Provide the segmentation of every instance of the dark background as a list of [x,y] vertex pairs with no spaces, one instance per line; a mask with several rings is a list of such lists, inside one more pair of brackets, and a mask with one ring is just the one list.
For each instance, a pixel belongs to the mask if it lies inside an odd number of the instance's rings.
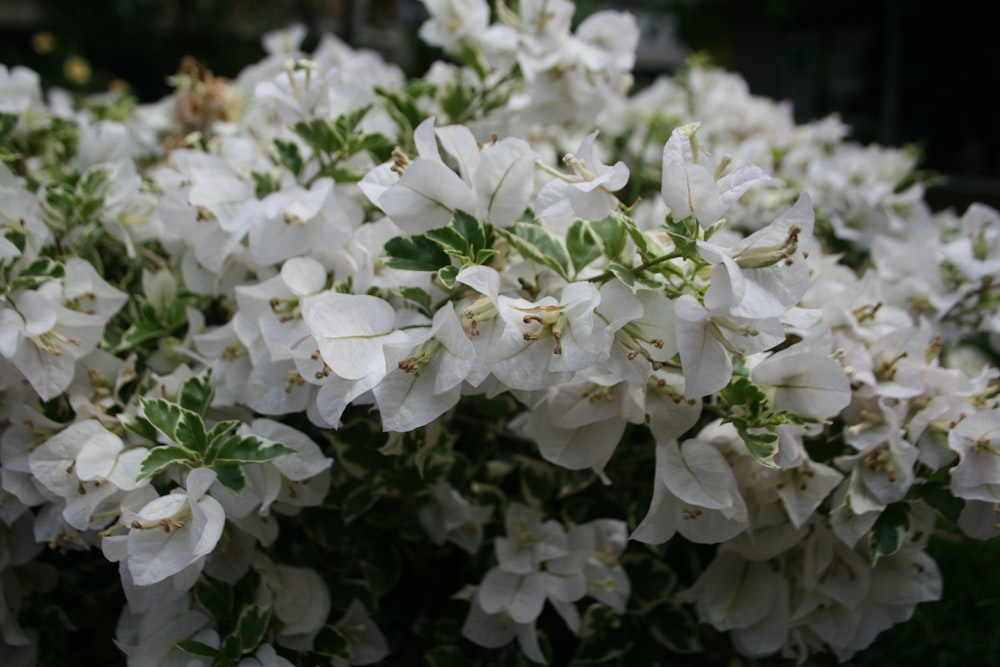
[[[966,0],[937,3],[878,0],[636,0],[627,2],[579,1],[577,18],[601,8],[626,9],[640,13],[645,31],[636,71],[639,84],[678,65],[676,52],[667,53],[670,41],[707,54],[715,63],[742,74],[755,94],[792,101],[799,122],[837,112],[853,129],[853,140],[890,146],[917,145],[922,153],[921,168],[947,177],[927,195],[934,208],[952,206],[961,210],[973,200],[1000,206],[1000,58],[996,55],[994,22],[987,20],[988,3]],[[355,46],[377,49],[415,77],[439,54],[414,38],[424,14],[417,0],[0,0],[0,63],[25,64],[40,72],[45,82],[87,91],[105,89],[115,79],[126,81],[141,100],[150,102],[170,92],[165,78],[176,71],[181,55],[195,55],[217,74],[231,75],[262,57],[261,33],[299,20],[310,27],[309,49],[322,31],[334,32]],[[94,73],[86,84],[70,84],[63,72],[64,59],[73,53],[86,57]],[[41,55],[32,49],[32,37],[43,29],[56,36],[55,50]]]

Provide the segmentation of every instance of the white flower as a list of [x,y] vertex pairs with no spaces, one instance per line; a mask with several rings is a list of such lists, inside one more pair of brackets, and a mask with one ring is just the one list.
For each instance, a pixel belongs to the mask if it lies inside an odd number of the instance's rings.
[[478,645],[488,648],[498,648],[506,645],[516,638],[522,651],[530,659],[538,663],[546,662],[539,646],[534,620],[526,623],[519,623],[506,613],[487,613],[480,605],[476,597],[471,602],[468,614],[462,628],[462,635]]
[[656,447],[656,467],[653,495],[649,512],[630,537],[648,543],[657,544],[667,541],[677,532],[689,540],[699,543],[717,543],[730,540],[749,526],[749,515],[735,477],[725,457],[715,445],[705,440],[691,439],[679,445],[674,442],[659,443]]
[[328,589],[322,577],[313,569],[272,563],[263,553],[254,555],[254,568],[261,576],[261,585],[257,597],[257,602],[271,607],[279,622],[276,634],[277,642],[292,649],[307,651],[312,647],[313,640],[325,623],[331,607],[331,601]]
[[474,44],[486,30],[490,20],[490,8],[486,0],[425,0],[424,5],[429,15],[428,20],[420,27],[419,35],[422,40],[431,45],[438,46],[447,52],[458,52],[464,46]]
[[359,380],[371,375],[382,377],[388,372],[383,347],[389,344],[403,342],[409,338],[406,332],[394,328],[396,311],[388,302],[373,296],[326,292],[315,297],[303,315],[325,363],[335,375],[348,380]]
[[127,542],[127,563],[134,582],[140,586],[154,584],[178,573],[194,563],[202,564],[218,543],[225,524],[225,513],[218,501],[205,493],[216,478],[216,472],[206,468],[199,468],[188,473],[185,489],[178,489],[147,504],[137,511],[123,510],[121,521],[129,530]]
[[493,513],[493,505],[479,506],[472,505],[455,490],[444,482],[439,482],[431,491],[431,503],[422,506],[418,512],[418,519],[435,544],[442,544],[446,541],[452,542],[470,554],[475,554],[480,548],[483,538],[483,526]]
[[332,663],[333,667],[345,667],[349,665],[367,665],[377,663],[389,654],[388,642],[383,634],[371,619],[365,606],[355,599],[343,616],[334,624],[349,641],[352,657],[347,660],[339,658],[333,658]]
[[663,150],[663,170],[661,195],[676,221],[694,215],[703,228],[707,228],[716,223],[745,192],[758,183],[770,178],[761,168],[754,166],[743,166],[723,176],[728,163],[727,159],[717,165],[709,154],[701,152],[694,135],[700,124],[692,123],[674,129]]
[[948,441],[949,447],[960,456],[960,463],[950,470],[952,492],[959,497],[991,503],[1000,502],[1000,410],[982,410],[962,420],[949,432]]
[[610,167],[601,163],[595,145],[598,131],[594,131],[581,144],[576,154],[568,153],[562,160],[576,172],[575,176],[570,176],[547,167],[541,162],[537,163],[556,178],[550,181],[539,191],[535,209],[537,217],[576,217],[592,221],[601,220],[617,208],[618,200],[612,193],[624,187],[628,183],[629,169],[621,160]]

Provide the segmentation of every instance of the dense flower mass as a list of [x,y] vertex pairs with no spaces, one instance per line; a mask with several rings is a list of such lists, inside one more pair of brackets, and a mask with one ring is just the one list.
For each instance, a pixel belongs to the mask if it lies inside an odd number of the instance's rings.
[[312,53],[302,52],[303,26],[268,34],[265,58],[229,81],[186,59],[171,97],[147,106],[118,95],[76,99],[57,89],[44,94],[33,71],[0,69],[0,663],[27,666],[54,654],[52,605],[102,605],[91,618],[119,618],[103,640],[130,665],[367,665],[394,654],[401,664],[470,664],[494,659],[629,664],[629,651],[662,657],[701,650],[696,624],[727,635],[735,654],[806,659],[822,651],[844,661],[942,592],[942,574],[924,549],[937,528],[984,540],[1000,534],[1000,213],[984,205],[936,213],[926,205],[914,157],[899,150],[853,144],[836,118],[796,126],[787,106],[751,96],[740,77],[697,62],[630,95],[638,28],[627,13],[602,12],[573,27],[569,0],[505,3],[429,1],[421,37],[449,57],[413,82],[379,58],[325,35]]

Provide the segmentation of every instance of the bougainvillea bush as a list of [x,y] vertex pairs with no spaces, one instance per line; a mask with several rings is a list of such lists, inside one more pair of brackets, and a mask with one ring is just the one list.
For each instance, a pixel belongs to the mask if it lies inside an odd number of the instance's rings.
[[837,118],[796,125],[788,106],[750,95],[740,77],[696,61],[634,93],[630,74],[639,32],[629,14],[603,11],[575,24],[568,0],[524,0],[517,5],[429,0],[421,37],[448,57],[418,79],[329,35],[304,54],[302,25],[266,36],[267,56],[229,81],[186,58],[163,102],[143,106],[122,95],[79,98],[54,89],[43,94],[35,73],[0,67],[0,662],[7,666],[92,660],[133,665],[614,664],[719,663],[735,655],[802,662],[818,654],[845,661],[942,592],[942,575],[925,548],[934,533],[986,540],[1000,532],[1000,372],[1000,214],[986,206],[932,213],[914,154],[852,143]]

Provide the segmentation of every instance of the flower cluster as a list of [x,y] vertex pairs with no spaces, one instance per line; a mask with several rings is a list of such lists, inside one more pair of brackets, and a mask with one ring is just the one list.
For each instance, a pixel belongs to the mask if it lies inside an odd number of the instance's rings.
[[[835,118],[796,126],[787,107],[751,96],[740,78],[697,62],[629,96],[637,28],[628,14],[602,11],[572,28],[569,0],[499,2],[494,24],[486,2],[429,1],[421,36],[454,59],[409,83],[397,68],[326,35],[306,54],[302,25],[267,35],[264,58],[229,81],[186,59],[169,98],[146,106],[124,97],[73,98],[57,90],[44,99],[34,72],[0,69],[0,662],[20,666],[59,649],[40,609],[78,582],[51,567],[65,557],[114,574],[114,643],[130,665],[365,665],[402,649],[435,665],[474,661],[486,648],[541,664],[567,654],[592,663],[640,650],[666,656],[699,650],[696,620],[728,636],[739,655],[806,658],[826,650],[845,660],[941,593],[942,575],[925,549],[939,526],[980,540],[1000,535],[1000,281],[1000,212],[976,203],[963,213],[930,211],[911,155],[852,144]],[[694,575],[675,572],[677,557],[698,564]]]

